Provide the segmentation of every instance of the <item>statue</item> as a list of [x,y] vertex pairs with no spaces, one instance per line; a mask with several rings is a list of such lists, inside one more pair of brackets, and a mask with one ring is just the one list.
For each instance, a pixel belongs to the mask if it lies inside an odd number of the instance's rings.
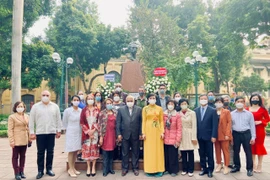
[[138,40],[136,41],[134,41],[129,44],[127,48],[123,48],[123,51],[126,52],[130,53],[130,55],[129,59],[133,61],[136,60],[136,55],[139,47],[141,46]]

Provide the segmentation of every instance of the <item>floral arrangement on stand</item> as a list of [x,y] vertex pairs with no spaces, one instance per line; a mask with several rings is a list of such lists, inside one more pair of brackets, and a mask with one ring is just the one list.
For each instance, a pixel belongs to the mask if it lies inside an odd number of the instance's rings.
[[114,83],[109,81],[108,82],[107,80],[106,85],[99,84],[97,88],[97,92],[101,92],[102,96],[104,99],[108,98],[114,89]]
[[144,84],[145,89],[148,94],[151,93],[156,93],[158,91],[160,83],[161,84],[165,84],[167,88],[167,91],[170,91],[171,83],[171,81],[170,83],[167,76],[163,77],[152,77],[152,79],[148,80],[146,84]]

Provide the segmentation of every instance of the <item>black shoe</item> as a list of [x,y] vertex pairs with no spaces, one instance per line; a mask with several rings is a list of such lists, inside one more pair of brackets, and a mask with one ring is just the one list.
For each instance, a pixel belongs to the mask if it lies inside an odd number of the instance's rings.
[[87,177],[90,177],[92,175],[90,174],[86,174]]
[[21,180],[21,178],[20,174],[15,174],[15,180]]
[[228,167],[232,169],[234,168],[234,165],[229,165]]
[[47,170],[46,174],[48,174],[50,176],[55,176],[55,173],[51,170]]
[[82,153],[81,153],[77,155],[77,160],[79,161],[83,161],[82,157]]
[[37,177],[36,175],[36,179],[41,179],[43,177],[44,173],[42,172],[38,172]]
[[214,177],[213,176],[212,172],[208,172],[208,177],[210,178]]
[[105,178],[108,174],[109,173],[103,173],[103,175]]
[[25,179],[26,177],[24,173],[25,172],[20,172],[20,174],[21,178]]
[[111,170],[112,171],[108,171],[110,172],[108,173],[115,174],[115,171]]
[[247,176],[250,176],[248,177],[253,176],[253,171],[252,170],[248,170],[247,172]]
[[208,174],[208,172],[203,170],[203,171],[200,172],[199,175],[202,176],[206,174]]
[[240,171],[240,169],[236,167],[235,167],[229,172],[233,173],[237,173],[236,172]]
[[91,177],[92,175],[93,177],[97,174],[95,173],[91,173]]

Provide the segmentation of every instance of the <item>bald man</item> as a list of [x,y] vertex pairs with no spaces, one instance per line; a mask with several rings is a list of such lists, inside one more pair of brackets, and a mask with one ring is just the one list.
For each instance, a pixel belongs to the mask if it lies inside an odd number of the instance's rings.
[[51,95],[49,91],[46,90],[41,93],[41,101],[33,105],[33,106],[30,112],[30,119],[29,123],[30,135],[31,141],[36,139],[37,143],[37,157],[38,173],[36,179],[42,178],[44,174],[44,161],[45,151],[47,152],[46,157],[46,173],[50,176],[56,176],[52,170],[53,157],[54,155],[55,137],[60,139],[61,133],[61,117],[59,107],[54,103],[50,101]]

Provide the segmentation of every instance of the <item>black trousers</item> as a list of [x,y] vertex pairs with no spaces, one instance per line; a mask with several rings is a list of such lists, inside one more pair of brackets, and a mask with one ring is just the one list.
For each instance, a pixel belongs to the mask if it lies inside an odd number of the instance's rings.
[[14,146],[16,147],[12,148],[12,163],[14,171],[14,174],[18,174],[20,172],[24,172],[25,160],[25,156],[27,148],[27,146]]
[[55,134],[41,134],[36,136],[37,150],[37,160],[38,170],[39,172],[43,172],[44,170],[44,162],[45,150],[46,152],[46,170],[52,170],[53,158],[54,154],[55,138]]
[[213,146],[213,142],[212,144],[211,140],[206,140],[200,139],[198,140],[199,144],[199,148],[200,164],[203,171],[213,172],[214,168],[214,163]]
[[122,170],[124,171],[128,171],[129,167],[129,155],[130,149],[131,147],[132,157],[132,169],[134,170],[138,170],[139,168],[138,162],[139,160],[140,142],[139,139],[135,140],[131,138],[129,138],[129,140],[122,139]]
[[114,151],[108,151],[102,150],[103,160],[103,173],[107,173],[106,174],[113,170],[112,165],[113,167],[113,159]]
[[139,155],[139,159],[143,159],[144,155],[143,157],[143,142],[144,141],[140,140],[140,148]]
[[242,144],[244,151],[246,155],[246,169],[249,170],[253,170],[253,164],[251,148],[250,142],[251,138],[251,134],[250,130],[246,130],[248,131],[242,132],[233,131],[233,142],[234,158],[234,163],[235,167],[240,169],[241,167],[240,157],[239,152],[240,154],[240,148]]
[[178,148],[175,148],[174,145],[164,145],[165,162],[165,171],[168,171],[170,174],[175,173],[175,174],[179,172],[179,167],[178,152]]
[[182,162],[183,172],[193,173],[194,171],[194,150],[184,150],[186,151],[181,151],[182,158]]

